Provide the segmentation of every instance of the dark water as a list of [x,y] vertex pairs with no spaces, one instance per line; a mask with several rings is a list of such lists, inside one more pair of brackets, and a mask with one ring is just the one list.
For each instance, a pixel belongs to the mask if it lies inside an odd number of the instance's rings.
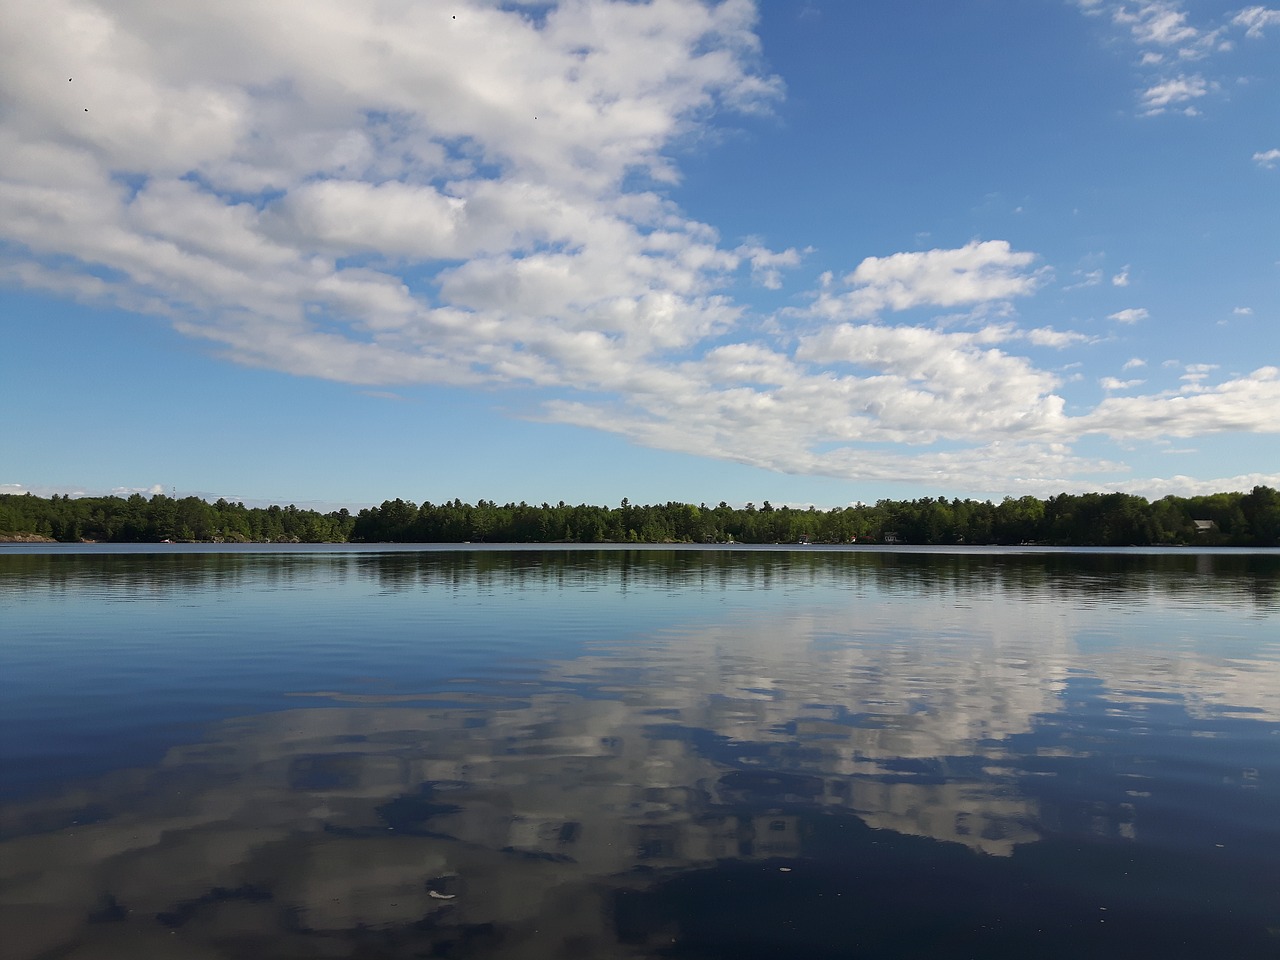
[[816,957],[901,958],[1280,957],[1280,553],[630,550],[85,550],[0,548],[0,954],[7,958]]

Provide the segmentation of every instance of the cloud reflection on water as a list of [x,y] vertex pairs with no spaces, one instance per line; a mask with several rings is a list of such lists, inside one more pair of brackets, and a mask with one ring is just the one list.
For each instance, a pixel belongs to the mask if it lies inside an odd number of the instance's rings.
[[[658,561],[624,570],[628,584],[656,605],[666,589],[699,582],[712,596],[745,588],[773,599],[687,623],[595,640],[570,657],[543,659],[501,679],[429,690],[293,690],[300,707],[217,723],[204,742],[174,747],[156,767],[122,771],[3,811],[0,880],[6,939],[23,956],[165,956],[180,942],[184,956],[410,955],[435,950],[461,956],[648,956],[691,928],[658,893],[709,876],[729,879],[814,873],[861,861],[903,871],[908,881],[946,870],[978,889],[1045,885],[1036,862],[1065,864],[1066,903],[1104,896],[1116,904],[1161,895],[1157,886],[1127,892],[1117,871],[1070,859],[1082,849],[1114,851],[1137,873],[1176,853],[1184,884],[1215,878],[1214,852],[1231,847],[1232,892],[1244,916],[1255,916],[1240,883],[1275,873],[1276,827],[1262,815],[1273,807],[1280,766],[1274,747],[1280,716],[1280,649],[1266,635],[1249,578],[1208,580],[1197,569],[1047,572],[1025,565],[785,559],[738,570],[705,562],[694,571]],[[421,557],[345,558],[323,570],[391,591],[616,589],[624,566],[578,567],[579,560],[535,558],[485,570],[479,554],[451,565]]]

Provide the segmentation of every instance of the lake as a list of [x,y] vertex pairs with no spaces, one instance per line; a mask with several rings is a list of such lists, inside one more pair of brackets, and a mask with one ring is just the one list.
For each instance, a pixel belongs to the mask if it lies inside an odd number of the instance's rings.
[[0,933],[5,958],[766,958],[1280,957],[1280,552],[827,548],[266,547],[6,545],[0,548]]

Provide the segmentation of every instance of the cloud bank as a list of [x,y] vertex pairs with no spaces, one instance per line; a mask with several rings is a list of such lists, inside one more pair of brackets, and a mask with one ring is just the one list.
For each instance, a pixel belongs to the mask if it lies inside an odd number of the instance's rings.
[[[1237,430],[1276,432],[1280,385],[1271,367],[1212,386],[1197,378],[1184,393],[1101,398],[1094,410],[1068,415],[1059,376],[1023,354],[1088,343],[1077,331],[1019,327],[1014,305],[1053,281],[1049,264],[1003,239],[977,239],[949,249],[870,252],[844,274],[807,282],[793,309],[763,315],[749,308],[751,286],[777,291],[803,265],[804,251],[770,249],[762,238],[725,238],[669,201],[681,152],[714,135],[722,117],[773,109],[785,87],[762,67],[752,2],[583,0],[527,5],[481,1],[342,4],[329,0],[173,2],[50,0],[5,6],[0,25],[0,277],[5,283],[161,316],[234,362],[369,387],[421,384],[524,388],[543,398],[528,416],[618,433],[635,443],[797,473],[993,490],[1062,486],[1125,466],[1076,455],[1072,444],[1089,433],[1130,441]],[[1114,17],[1144,46],[1194,51],[1214,46],[1170,5],[1150,4]],[[1211,85],[1192,74],[1153,83],[1142,99],[1149,113],[1204,96]],[[1238,23],[1252,34],[1272,23],[1266,11]],[[1124,324],[1147,316],[1132,308],[1111,316]]]

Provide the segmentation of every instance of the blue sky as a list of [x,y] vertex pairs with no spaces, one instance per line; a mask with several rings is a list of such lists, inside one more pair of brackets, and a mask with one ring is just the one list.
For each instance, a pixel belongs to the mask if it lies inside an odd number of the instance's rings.
[[606,2],[193,2],[51,0],[0,5],[0,307],[4,360],[0,490],[85,493],[156,491],[260,501],[355,505],[405,499],[843,503],[929,495],[994,497],[1092,490],[1188,494],[1280,483],[1280,8],[1217,3],[1002,0],[963,2]]

